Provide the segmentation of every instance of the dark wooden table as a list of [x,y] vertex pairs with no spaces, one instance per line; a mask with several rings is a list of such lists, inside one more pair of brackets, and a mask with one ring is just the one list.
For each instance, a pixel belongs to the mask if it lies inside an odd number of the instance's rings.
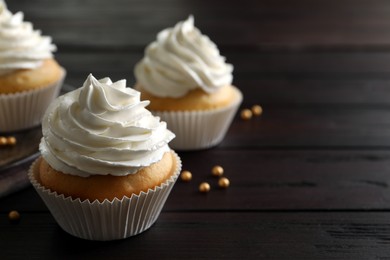
[[[142,57],[145,46],[155,39],[158,32],[194,13],[196,26],[219,46],[220,51],[234,67],[234,84],[244,92],[243,109],[257,103],[264,107],[264,115],[244,122],[237,115],[225,139],[217,148],[196,152],[179,152],[185,168],[195,175],[190,183],[177,182],[156,224],[147,232],[125,240],[109,242],[92,242],[74,238],[60,229],[34,190],[30,187],[0,199],[0,259],[54,259],[61,258],[150,259],[224,259],[390,259],[390,2],[365,0],[229,1],[137,0],[85,1],[13,0],[7,4],[13,12],[24,11],[26,19],[30,21],[46,35],[51,35],[58,48],[56,58],[68,71],[66,86],[79,87],[90,72],[99,77],[109,76],[114,80],[126,78],[130,85],[134,83],[133,66]],[[222,165],[232,185],[226,190],[216,189],[216,179],[210,177],[210,168],[217,164]],[[22,218],[18,224],[11,224],[7,218],[9,210],[18,210]],[[213,189],[207,194],[200,194],[197,187],[201,181],[209,181]]]

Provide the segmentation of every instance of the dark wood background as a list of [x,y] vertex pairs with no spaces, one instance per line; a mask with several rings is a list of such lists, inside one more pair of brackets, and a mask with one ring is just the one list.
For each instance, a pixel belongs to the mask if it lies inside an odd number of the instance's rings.
[[[193,172],[194,178],[190,183],[177,182],[156,224],[148,231],[138,236],[121,241],[100,243],[81,240],[70,236],[61,230],[31,187],[0,199],[0,258],[101,258],[224,259],[390,259],[390,2],[385,0],[329,0],[263,1],[137,0],[85,1],[13,0],[7,4],[13,12],[24,11],[26,20],[32,21],[46,35],[51,35],[58,48],[56,58],[69,71],[66,80],[67,89],[80,86],[91,71],[97,77],[109,76],[114,80],[125,78],[130,85],[134,84],[133,66],[142,57],[145,46],[155,39],[157,33],[192,14],[195,16],[195,25],[218,45],[221,52],[234,67],[234,84],[244,92],[243,108],[258,104],[263,105],[264,115],[246,122],[236,117],[225,139],[218,147],[203,151],[179,153],[186,169]],[[216,180],[210,177],[210,168],[217,164],[222,165],[232,185],[226,191],[215,188]],[[21,212],[21,221],[17,224],[10,224],[6,216],[13,208]],[[207,195],[197,192],[197,185],[205,179],[212,184],[212,191]]]

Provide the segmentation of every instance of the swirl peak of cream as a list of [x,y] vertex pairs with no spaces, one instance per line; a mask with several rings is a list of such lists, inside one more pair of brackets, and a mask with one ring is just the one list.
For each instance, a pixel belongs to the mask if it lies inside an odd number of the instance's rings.
[[139,84],[147,91],[156,96],[177,98],[183,96],[191,90],[198,88],[203,89],[206,93],[211,93],[226,85],[231,85],[233,78],[232,73],[233,69],[233,65],[225,63],[225,57],[221,56],[217,47],[207,36],[203,35],[194,25],[194,19],[191,15],[187,20],[179,22],[172,28],[168,28],[160,32],[157,36],[157,40],[153,42],[146,47],[144,58],[135,66],[135,76]]
[[8,9],[4,1],[0,0],[0,75],[3,75],[19,69],[33,69],[41,66],[44,59],[52,58],[53,56],[52,52],[56,50],[56,46],[52,44],[51,38],[47,36],[42,36],[40,31],[36,30],[33,30],[33,25],[29,22],[25,22],[23,13],[19,12],[13,15]]
[[55,169],[64,173],[85,177],[92,175],[109,175],[122,176],[134,173],[143,167],[158,161],[162,158],[164,153],[170,150],[168,144],[175,136],[159,118],[154,116],[145,108],[150,101],[140,101],[140,92],[126,87],[126,80],[121,80],[113,83],[108,77],[98,80],[90,74],[81,88],[75,90],[62,95],[53,102],[45,113],[42,125],[43,137],[40,144],[40,151],[45,160]]

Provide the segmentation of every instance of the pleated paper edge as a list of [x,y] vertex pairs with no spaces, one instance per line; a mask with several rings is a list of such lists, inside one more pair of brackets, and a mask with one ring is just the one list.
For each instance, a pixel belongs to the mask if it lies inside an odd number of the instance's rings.
[[0,94],[0,132],[6,132],[17,131],[31,128],[39,125],[46,110],[50,103],[58,96],[64,80],[66,76],[66,70],[62,69],[63,73],[62,77],[56,82],[45,87],[28,91],[24,91],[19,93],[4,94]]
[[[28,175],[30,181],[51,212],[53,216],[62,229],[72,235],[83,239],[104,241],[122,239],[139,234],[151,227],[157,219],[180,173],[182,165],[180,158],[172,149],[171,151],[175,157],[177,166],[175,172],[170,178],[160,185],[139,194],[133,194],[130,198],[125,196],[120,200],[116,198],[112,201],[106,200],[102,201],[104,202],[75,199],[63,195],[44,187],[36,181],[33,175],[34,169],[39,158],[31,165]],[[118,221],[110,221],[114,219]]]
[[243,99],[243,96],[239,89],[236,88],[237,96],[236,100],[226,107],[216,109],[200,111],[151,111],[155,116],[159,116],[161,120],[166,122],[168,129],[175,133],[176,138],[171,141],[170,145],[173,149],[185,151],[186,150],[197,150],[206,149],[218,145],[224,138]]

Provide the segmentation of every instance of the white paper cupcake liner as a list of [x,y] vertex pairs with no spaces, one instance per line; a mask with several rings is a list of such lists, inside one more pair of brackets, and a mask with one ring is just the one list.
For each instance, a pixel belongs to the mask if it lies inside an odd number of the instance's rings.
[[168,129],[172,131],[176,136],[170,143],[170,147],[176,150],[196,150],[209,148],[218,145],[223,140],[242,101],[243,97],[241,92],[236,88],[237,94],[236,100],[226,107],[211,110],[197,111],[151,111],[155,116],[159,116],[161,120],[166,122]]
[[116,199],[110,201],[106,200],[102,202],[96,200],[92,202],[88,200],[73,199],[47,189],[38,183],[34,177],[33,173],[37,168],[37,159],[32,165],[28,174],[31,183],[45,203],[55,219],[62,229],[74,236],[89,240],[98,240],[102,241],[122,239],[136,235],[148,229],[157,219],[165,203],[167,198],[179,175],[181,170],[181,161],[178,155],[172,151],[175,156],[177,165],[175,173],[165,182],[153,189],[149,189],[148,192],[142,192],[138,195],[133,194],[130,198],[126,197],[120,200]]
[[63,70],[63,75],[59,81],[49,86],[34,90],[8,94],[0,94],[0,132],[5,132],[16,131],[31,128],[40,124],[43,116],[50,103],[58,96],[64,79],[66,74],[66,70]]

